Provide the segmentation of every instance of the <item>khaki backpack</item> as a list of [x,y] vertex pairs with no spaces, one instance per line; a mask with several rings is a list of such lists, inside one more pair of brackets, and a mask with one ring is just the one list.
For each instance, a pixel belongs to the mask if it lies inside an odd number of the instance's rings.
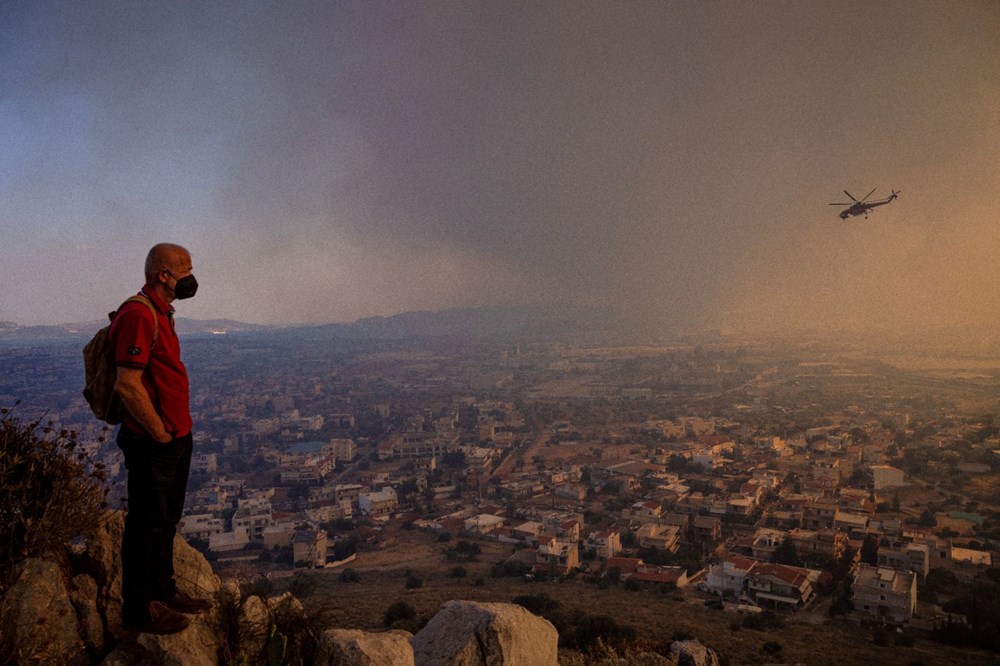
[[[117,378],[117,369],[114,357],[114,350],[109,339],[110,324],[98,331],[83,349],[85,376],[85,385],[83,394],[95,416],[99,419],[113,425],[121,423],[124,417],[125,410],[120,398],[114,389]],[[126,300],[122,305],[129,302],[142,302],[149,308],[153,318],[153,332],[151,349],[155,345],[158,334],[158,318],[157,313],[149,299],[144,296],[136,295]],[[113,322],[121,307],[116,311],[109,313],[109,320]]]

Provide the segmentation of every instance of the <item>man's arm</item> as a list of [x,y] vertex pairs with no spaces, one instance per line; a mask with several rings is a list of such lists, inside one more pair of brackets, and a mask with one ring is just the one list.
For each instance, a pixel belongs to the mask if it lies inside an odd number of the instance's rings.
[[136,421],[152,436],[155,441],[166,444],[174,439],[167,431],[161,418],[155,409],[142,381],[143,369],[118,366],[115,388],[130,416]]

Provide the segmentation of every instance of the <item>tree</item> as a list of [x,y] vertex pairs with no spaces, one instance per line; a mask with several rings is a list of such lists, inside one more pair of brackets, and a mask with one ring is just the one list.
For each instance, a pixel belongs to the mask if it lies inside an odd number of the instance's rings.
[[860,558],[863,563],[873,566],[877,566],[878,560],[879,539],[875,535],[867,534],[863,542],[860,551]]
[[794,546],[789,538],[785,538],[776,548],[771,560],[775,563],[801,567],[802,563]]

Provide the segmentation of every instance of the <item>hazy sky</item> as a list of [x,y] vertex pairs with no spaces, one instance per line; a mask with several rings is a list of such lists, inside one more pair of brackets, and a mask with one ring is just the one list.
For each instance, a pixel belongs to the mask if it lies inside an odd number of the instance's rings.
[[[155,241],[179,242],[192,251],[200,292],[177,308],[182,316],[276,323],[349,321],[365,316],[470,305],[557,302],[627,306],[648,322],[695,322],[780,328],[808,321],[844,326],[918,328],[956,322],[997,328],[1000,309],[1000,8],[998,1],[795,2],[123,2],[0,2],[0,320],[34,324],[98,319],[141,285],[144,254]],[[837,217],[844,188],[860,198],[875,186],[875,199],[901,189],[898,201],[847,223]]]

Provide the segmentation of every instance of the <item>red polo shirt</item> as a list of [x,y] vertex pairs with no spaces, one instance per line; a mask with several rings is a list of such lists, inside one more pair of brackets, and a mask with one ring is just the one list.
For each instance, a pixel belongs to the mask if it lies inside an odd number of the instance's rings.
[[[179,342],[173,323],[173,310],[148,287],[144,287],[140,293],[149,299],[157,311],[158,327],[156,343],[152,345],[153,321],[149,307],[143,303],[129,301],[121,307],[112,323],[109,335],[113,346],[116,365],[143,370],[142,381],[156,410],[163,421],[167,431],[175,438],[189,434],[192,428],[189,399],[189,383],[186,368],[181,360]],[[136,433],[144,429],[126,413],[124,425]]]

